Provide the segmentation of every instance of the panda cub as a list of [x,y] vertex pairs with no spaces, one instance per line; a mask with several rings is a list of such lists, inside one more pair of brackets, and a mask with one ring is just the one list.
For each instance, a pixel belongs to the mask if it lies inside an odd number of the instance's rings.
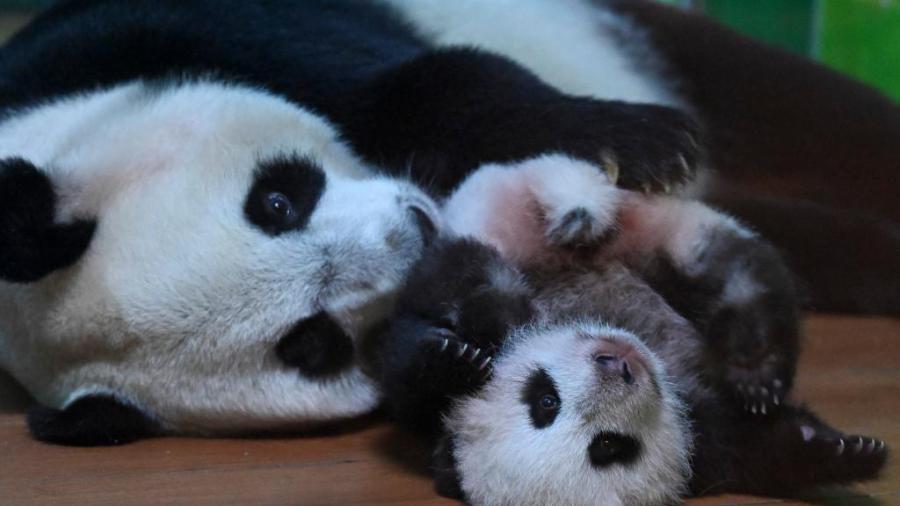
[[[488,165],[471,175],[444,204],[447,229],[467,238],[444,238],[419,262],[399,299],[396,317],[381,343],[380,363],[385,393],[400,423],[439,437],[433,465],[438,492],[476,504],[671,504],[687,493],[739,492],[778,495],[792,494],[816,485],[845,483],[875,477],[887,457],[883,441],[840,434],[806,410],[786,403],[797,355],[797,313],[789,276],[771,277],[786,272],[774,251],[763,241],[728,218],[696,203],[635,195],[611,187],[615,174],[603,177],[583,163],[560,156],[547,156],[507,166]],[[676,311],[677,299],[654,287],[678,281],[692,305]]]

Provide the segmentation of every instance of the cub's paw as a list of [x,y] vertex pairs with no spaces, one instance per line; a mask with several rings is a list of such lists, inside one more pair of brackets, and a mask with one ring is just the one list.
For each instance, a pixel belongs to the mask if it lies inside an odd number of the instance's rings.
[[809,459],[819,463],[815,472],[832,482],[845,483],[875,478],[886,462],[890,450],[883,440],[861,435],[846,435],[830,430],[824,430],[811,424],[801,424],[798,428],[804,449]]
[[785,382],[777,378],[772,379],[757,377],[752,379],[748,378],[735,380],[732,393],[743,411],[751,415],[764,417],[773,413],[780,408],[785,399],[786,393]]
[[449,329],[437,327],[429,330],[422,341],[420,350],[423,356],[423,363],[428,364],[429,369],[441,371],[458,380],[469,381],[482,381],[490,375],[491,371],[490,365],[493,359],[493,350],[482,348],[468,342]]
[[562,155],[554,154],[543,156],[521,163],[510,174],[509,178],[519,178],[528,185],[528,192],[533,200],[544,230],[543,236],[548,244],[555,247],[572,248],[599,247],[616,237],[619,210],[623,201],[623,192],[615,186],[615,173],[599,171],[596,165]]

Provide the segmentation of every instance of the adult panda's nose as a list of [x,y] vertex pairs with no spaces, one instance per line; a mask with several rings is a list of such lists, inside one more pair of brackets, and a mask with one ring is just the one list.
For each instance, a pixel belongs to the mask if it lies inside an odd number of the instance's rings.
[[430,216],[420,207],[412,205],[408,207],[408,209],[412,216],[420,233],[423,243],[426,247],[430,246],[433,242],[437,234],[437,228]]

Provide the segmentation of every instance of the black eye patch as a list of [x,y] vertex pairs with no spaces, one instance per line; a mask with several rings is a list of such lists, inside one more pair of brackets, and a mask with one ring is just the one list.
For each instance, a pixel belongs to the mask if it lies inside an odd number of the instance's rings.
[[633,437],[615,433],[604,432],[595,436],[588,448],[588,453],[591,463],[595,467],[605,467],[617,463],[628,464],[634,461],[640,453],[640,443]]
[[307,224],[325,189],[326,180],[323,170],[311,159],[298,156],[283,156],[260,162],[255,174],[255,179],[245,202],[244,211],[248,221],[270,235],[275,236],[285,232],[303,229]]
[[543,429],[553,424],[561,408],[561,401],[554,382],[545,369],[541,368],[531,373],[522,390],[521,400],[529,409],[529,415],[533,426],[538,429]]

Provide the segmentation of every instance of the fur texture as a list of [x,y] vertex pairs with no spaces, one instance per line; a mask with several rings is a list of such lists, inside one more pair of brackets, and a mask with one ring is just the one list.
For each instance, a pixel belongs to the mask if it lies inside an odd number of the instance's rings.
[[[730,218],[695,202],[635,195],[613,188],[595,167],[561,156],[548,156],[507,166],[489,165],[471,175],[445,203],[447,229],[470,238],[443,240],[417,265],[399,301],[397,318],[384,340],[383,380],[400,422],[445,433],[438,447],[435,476],[438,490],[478,504],[594,504],[601,495],[591,487],[614,475],[614,482],[602,484],[603,504],[661,504],[677,500],[689,479],[692,493],[732,492],[789,495],[820,485],[849,483],[876,477],[887,457],[884,442],[862,436],[846,436],[787,400],[797,355],[796,301],[789,274],[777,256],[768,244]],[[653,364],[649,381],[658,397],[650,403],[666,424],[644,426],[645,419],[631,404],[642,395],[616,397],[620,383],[605,381],[600,388],[577,379],[624,366],[624,385],[630,385],[629,352],[583,351],[585,337],[597,334],[628,335],[638,364]],[[506,339],[485,339],[458,324],[467,310],[502,315],[522,306],[530,308],[531,324],[518,325],[508,318]],[[639,448],[641,466],[595,473],[577,470],[610,454],[592,445],[591,437],[600,437],[616,454],[631,455]],[[559,224],[574,222],[579,241],[559,241]],[[579,396],[603,402],[604,423],[589,425],[594,407]],[[550,415],[532,403],[550,391]],[[576,435],[565,431],[567,416],[582,420]],[[682,399],[690,408],[690,423],[679,416]],[[623,435],[615,429],[627,421],[634,430]],[[432,291],[450,278],[453,290]],[[597,320],[618,326],[598,330]],[[786,448],[788,453],[766,451],[771,447]],[[685,466],[691,454],[693,474]],[[662,444],[661,454],[648,450]],[[516,285],[497,281],[516,278]],[[560,432],[550,431],[561,420]]]

